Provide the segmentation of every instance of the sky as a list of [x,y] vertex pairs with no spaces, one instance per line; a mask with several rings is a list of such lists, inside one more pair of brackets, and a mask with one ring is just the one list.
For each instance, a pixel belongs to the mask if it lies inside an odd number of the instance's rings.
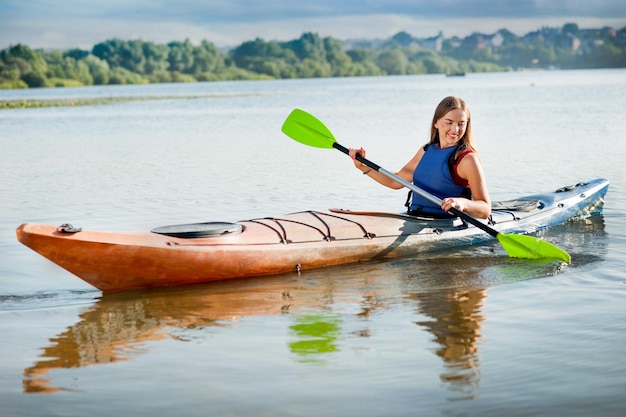
[[60,49],[80,48],[89,49],[99,42],[114,38],[126,40],[137,39],[159,43],[188,39],[195,44],[205,39],[219,47],[231,47],[256,38],[281,41],[296,39],[304,32],[311,32],[344,40],[355,39],[384,39],[404,30],[417,38],[436,36],[441,31],[445,37],[458,36],[463,37],[476,32],[491,34],[504,27],[520,36],[545,26],[560,27],[566,23],[576,23],[581,28],[598,28],[609,26],[618,29],[626,27],[626,0],[304,0],[0,0],[0,50],[21,42],[33,48]]

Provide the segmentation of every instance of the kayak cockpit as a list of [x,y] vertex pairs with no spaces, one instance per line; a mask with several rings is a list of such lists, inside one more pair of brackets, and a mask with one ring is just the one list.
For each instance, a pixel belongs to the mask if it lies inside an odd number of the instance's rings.
[[150,231],[153,233],[180,238],[197,238],[214,237],[237,234],[241,233],[243,229],[242,225],[237,223],[221,222],[206,222],[202,223],[198,223],[174,225],[158,227]]

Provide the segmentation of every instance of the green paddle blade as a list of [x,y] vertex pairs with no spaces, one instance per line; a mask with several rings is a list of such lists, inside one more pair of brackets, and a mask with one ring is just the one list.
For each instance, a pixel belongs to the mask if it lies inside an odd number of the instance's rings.
[[560,260],[569,264],[571,260],[570,254],[550,243],[532,236],[524,235],[498,233],[496,237],[509,256],[517,258],[536,259],[549,259]]
[[283,124],[281,131],[291,138],[299,142],[309,146],[321,148],[332,148],[336,140],[333,135],[329,130],[322,122],[312,115],[300,109],[294,109],[287,118]]

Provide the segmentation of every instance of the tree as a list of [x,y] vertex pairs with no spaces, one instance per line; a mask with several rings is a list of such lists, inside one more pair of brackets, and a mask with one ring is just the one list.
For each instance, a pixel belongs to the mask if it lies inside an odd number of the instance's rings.
[[77,60],[81,60],[86,58],[91,53],[88,51],[83,50],[76,48],[64,52],[64,55],[73,58]]
[[122,43],[119,52],[121,59],[120,66],[132,72],[141,74],[146,72],[146,59],[143,52],[143,42],[140,40],[134,40],[132,41],[127,41]]
[[402,31],[392,36],[391,41],[395,43],[395,46],[403,47],[407,47],[413,44],[416,40],[408,33],[404,31]]
[[326,52],[323,40],[316,34],[308,32],[310,33],[305,33],[298,39],[285,43],[284,46],[292,50],[300,60],[311,59],[320,62],[326,62]]
[[326,52],[325,61],[331,65],[333,76],[344,76],[349,75],[350,71],[351,71],[352,61],[349,55],[344,52],[343,43],[331,37],[327,37],[323,39],[323,45]]
[[314,78],[329,77],[332,72],[329,64],[325,62],[321,62],[310,58],[306,58],[296,65],[298,77],[303,78]]
[[96,44],[92,49],[92,54],[102,60],[107,62],[108,65],[112,68],[116,67],[121,66],[122,57],[120,53],[122,47],[123,41],[116,39],[112,39]]
[[18,44],[9,48],[9,56],[13,58],[19,58],[28,64],[30,71],[37,73],[44,74],[47,70],[47,65],[41,53],[32,49],[25,45]]
[[215,45],[204,40],[203,40],[200,45],[192,50],[192,58],[193,64],[190,68],[190,74],[199,74],[209,72],[219,72],[223,70],[225,66],[223,57],[215,46]]
[[381,52],[376,61],[381,70],[385,73],[389,75],[401,75],[405,74],[408,66],[408,60],[406,56],[402,50],[398,49],[391,50],[385,50]]
[[569,33],[573,35],[578,35],[579,31],[579,26],[575,23],[567,23],[563,25],[562,29],[562,33],[566,34]]
[[110,75],[109,84],[143,84],[148,82],[148,80],[140,75],[132,72],[123,67],[117,67],[112,69]]
[[152,74],[159,71],[163,71],[168,70],[169,64],[167,60],[169,52],[169,47],[166,45],[158,45],[152,42],[141,43],[143,57],[145,61],[143,73],[148,74]]
[[92,54],[108,63],[111,68],[122,67],[132,72],[139,73],[144,73],[146,69],[146,59],[143,50],[143,41],[139,40],[127,41],[122,41],[118,39],[112,39],[96,45],[92,50]]
[[271,44],[260,38],[257,38],[253,41],[246,41],[232,51],[231,56],[234,62],[238,67],[246,69],[255,70],[253,69],[259,62],[259,61],[265,58],[277,55],[277,50]]
[[95,55],[90,54],[85,57],[83,61],[87,66],[91,75],[93,80],[93,84],[98,85],[105,85],[109,83],[110,72],[110,68],[107,62],[95,56]]
[[47,85],[47,80],[45,76],[41,72],[32,70],[22,75],[21,79],[31,88],[46,87]]
[[19,44],[9,48],[8,53],[4,56],[3,60],[8,63],[9,70],[18,70],[20,74],[20,79],[29,87],[43,87],[47,86],[47,79],[45,75],[47,70],[47,64],[40,52],[33,50],[25,45]]
[[182,72],[189,71],[192,67],[194,63],[194,48],[188,38],[183,42],[170,42],[168,45],[168,56],[167,58],[169,66],[168,67],[169,71],[177,71]]
[[432,74],[441,73],[445,73],[446,69],[442,62],[433,58],[429,57],[422,59],[422,62],[425,68],[427,73]]

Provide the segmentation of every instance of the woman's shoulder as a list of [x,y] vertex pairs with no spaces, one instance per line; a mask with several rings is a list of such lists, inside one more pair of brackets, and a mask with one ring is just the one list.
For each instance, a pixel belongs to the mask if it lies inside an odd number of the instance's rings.
[[457,163],[467,156],[473,154],[474,157],[478,157],[478,153],[475,149],[462,146],[455,152],[455,156],[454,158]]
[[474,149],[468,149],[467,152],[463,152],[454,164],[452,171],[456,173],[461,177],[467,179],[470,172],[478,172],[482,170],[481,165],[481,161],[478,152]]

